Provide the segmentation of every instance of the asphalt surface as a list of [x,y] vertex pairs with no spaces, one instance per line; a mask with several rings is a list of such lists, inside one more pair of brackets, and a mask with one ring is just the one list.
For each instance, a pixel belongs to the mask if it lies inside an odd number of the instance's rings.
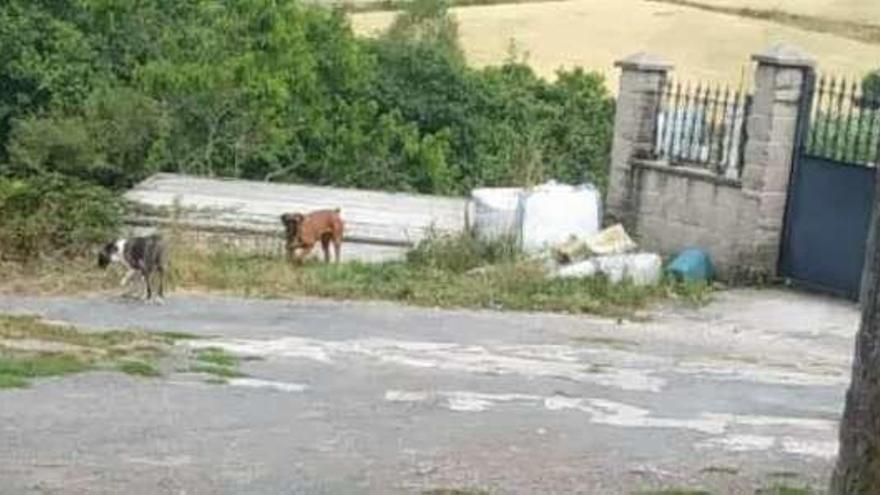
[[850,304],[784,292],[729,292],[704,309],[665,308],[644,324],[572,316],[414,309],[382,304],[311,301],[277,302],[177,295],[158,307],[104,297],[61,299],[0,297],[0,311],[38,314],[91,328],[138,328],[154,331],[184,331],[212,338],[177,344],[183,346],[219,346],[237,354],[262,358],[242,362],[248,378],[211,386],[201,376],[170,370],[164,378],[144,379],[109,373],[92,373],[37,381],[30,389],[0,391],[0,494],[41,493],[211,494],[216,493],[417,493],[436,488],[481,489],[494,493],[564,493],[617,494],[664,487],[705,488],[713,493],[748,494],[775,483],[823,486],[836,452],[836,422],[842,407],[857,312]]

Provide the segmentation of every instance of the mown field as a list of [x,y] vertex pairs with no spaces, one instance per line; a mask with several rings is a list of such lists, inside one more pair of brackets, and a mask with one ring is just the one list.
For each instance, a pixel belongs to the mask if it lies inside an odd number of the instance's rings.
[[[680,78],[737,84],[749,79],[750,55],[774,43],[783,41],[797,45],[816,57],[822,71],[849,76],[859,76],[880,64],[880,44],[854,40],[840,34],[824,33],[793,24],[762,20],[655,1],[639,0],[572,0],[560,2],[462,7],[454,10],[460,25],[460,35],[470,63],[479,66],[497,63],[509,56],[511,40],[540,74],[551,78],[557,68],[578,65],[604,72],[616,89],[616,73],[612,63],[622,56],[641,51],[651,51],[665,56],[676,64],[676,71]],[[825,16],[829,19],[880,23],[880,2],[866,0],[695,0],[706,5],[762,9],[779,9],[799,15]],[[394,16],[389,11],[353,15],[353,23],[358,34],[369,35],[385,28]]]
[[875,0],[700,0],[701,3],[720,6],[739,7],[745,7],[759,9],[775,9],[787,12],[825,17],[832,19],[855,21],[880,25],[880,3]]

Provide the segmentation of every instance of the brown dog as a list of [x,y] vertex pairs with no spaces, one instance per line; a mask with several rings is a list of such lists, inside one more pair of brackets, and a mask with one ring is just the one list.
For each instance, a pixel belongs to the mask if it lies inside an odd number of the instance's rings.
[[[334,246],[335,262],[339,262],[344,225],[340,214],[341,208],[330,210],[322,210],[314,211],[304,215],[300,213],[286,213],[281,216],[281,221],[285,228],[286,234],[286,248],[288,259],[292,262],[300,263],[311,251],[316,243],[320,240],[324,256],[325,263],[330,261],[329,247],[331,242]],[[299,255],[296,250],[300,250]]]

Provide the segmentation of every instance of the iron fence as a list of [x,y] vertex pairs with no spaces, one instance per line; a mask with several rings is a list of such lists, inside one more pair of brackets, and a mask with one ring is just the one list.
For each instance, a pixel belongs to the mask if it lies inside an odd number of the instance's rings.
[[741,173],[746,135],[746,122],[752,99],[744,90],[732,90],[728,87],[683,84],[669,80],[664,86],[658,111],[654,154],[656,159],[666,160],[672,165],[686,165],[702,167],[729,178],[738,178]]
[[805,150],[808,155],[837,161],[866,166],[876,166],[880,161],[880,94],[870,94],[864,91],[861,82],[849,82],[842,78],[822,76],[817,80],[813,94],[811,122],[805,144]]

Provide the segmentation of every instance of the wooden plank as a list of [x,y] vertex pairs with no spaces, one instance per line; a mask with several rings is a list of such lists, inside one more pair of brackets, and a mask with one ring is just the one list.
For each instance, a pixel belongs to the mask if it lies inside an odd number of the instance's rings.
[[151,217],[166,218],[176,202],[181,208],[180,220],[223,229],[252,229],[281,232],[280,215],[285,212],[340,207],[346,224],[347,235],[353,239],[373,240],[377,243],[411,244],[419,241],[432,229],[442,233],[460,232],[465,229],[467,200],[456,198],[323,187],[186,176],[173,174],[158,174],[146,180],[124,195],[135,205],[140,220]]

